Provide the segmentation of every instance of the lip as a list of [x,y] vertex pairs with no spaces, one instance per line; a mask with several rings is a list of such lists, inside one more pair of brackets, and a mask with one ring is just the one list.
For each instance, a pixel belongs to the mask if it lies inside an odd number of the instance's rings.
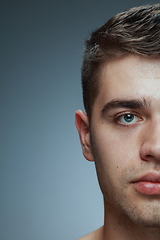
[[139,192],[143,194],[150,195],[160,195],[160,172],[150,172],[142,176],[131,182],[134,189]]

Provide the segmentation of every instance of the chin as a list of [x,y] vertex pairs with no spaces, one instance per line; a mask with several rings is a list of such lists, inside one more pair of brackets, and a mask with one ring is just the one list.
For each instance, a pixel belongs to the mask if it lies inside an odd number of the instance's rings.
[[129,222],[130,220],[131,224],[136,225],[140,227],[149,228],[160,228],[160,203],[156,201],[151,203],[149,202],[145,204],[144,202],[142,205],[136,206],[131,205],[126,207],[127,206],[121,206],[121,210],[119,207],[120,212],[122,213],[123,217],[128,224],[128,220]]

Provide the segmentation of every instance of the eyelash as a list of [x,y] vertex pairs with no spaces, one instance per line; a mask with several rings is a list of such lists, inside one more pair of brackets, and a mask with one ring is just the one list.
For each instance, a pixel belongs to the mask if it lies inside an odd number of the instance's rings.
[[[116,115],[114,121],[118,124],[125,126],[129,126],[133,125],[138,122],[139,122],[143,120],[141,118],[137,116],[137,114],[130,112],[126,112],[124,113],[123,113]],[[126,120],[124,120],[125,115],[127,118],[127,115],[131,117],[132,118],[130,123],[129,121],[128,123],[126,122],[122,122]],[[121,118],[123,117],[123,121],[119,119]],[[135,119],[136,117],[136,121]]]

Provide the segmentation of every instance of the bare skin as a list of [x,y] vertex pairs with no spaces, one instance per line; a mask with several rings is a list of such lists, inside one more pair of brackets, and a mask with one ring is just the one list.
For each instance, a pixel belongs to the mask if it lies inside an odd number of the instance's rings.
[[95,162],[99,182],[104,198],[105,218],[103,227],[96,231],[80,239],[83,240],[142,240],[160,240],[160,60],[147,59],[142,57],[129,55],[112,61],[104,65],[100,77],[100,90],[98,96],[95,100],[92,113],[91,126],[89,126],[88,116],[81,110],[77,110],[75,120],[81,143],[84,156],[87,160]]
[[97,230],[92,232],[81,238],[78,240],[102,240],[103,238],[103,227],[102,227],[98,229]]

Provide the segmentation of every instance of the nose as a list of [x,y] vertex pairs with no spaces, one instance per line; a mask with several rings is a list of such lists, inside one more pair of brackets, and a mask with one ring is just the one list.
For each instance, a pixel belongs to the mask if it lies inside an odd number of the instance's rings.
[[149,124],[146,131],[145,131],[142,145],[140,151],[140,155],[142,160],[147,161],[152,161],[150,160],[159,161],[160,163],[160,119],[156,121],[153,121],[155,122]]

